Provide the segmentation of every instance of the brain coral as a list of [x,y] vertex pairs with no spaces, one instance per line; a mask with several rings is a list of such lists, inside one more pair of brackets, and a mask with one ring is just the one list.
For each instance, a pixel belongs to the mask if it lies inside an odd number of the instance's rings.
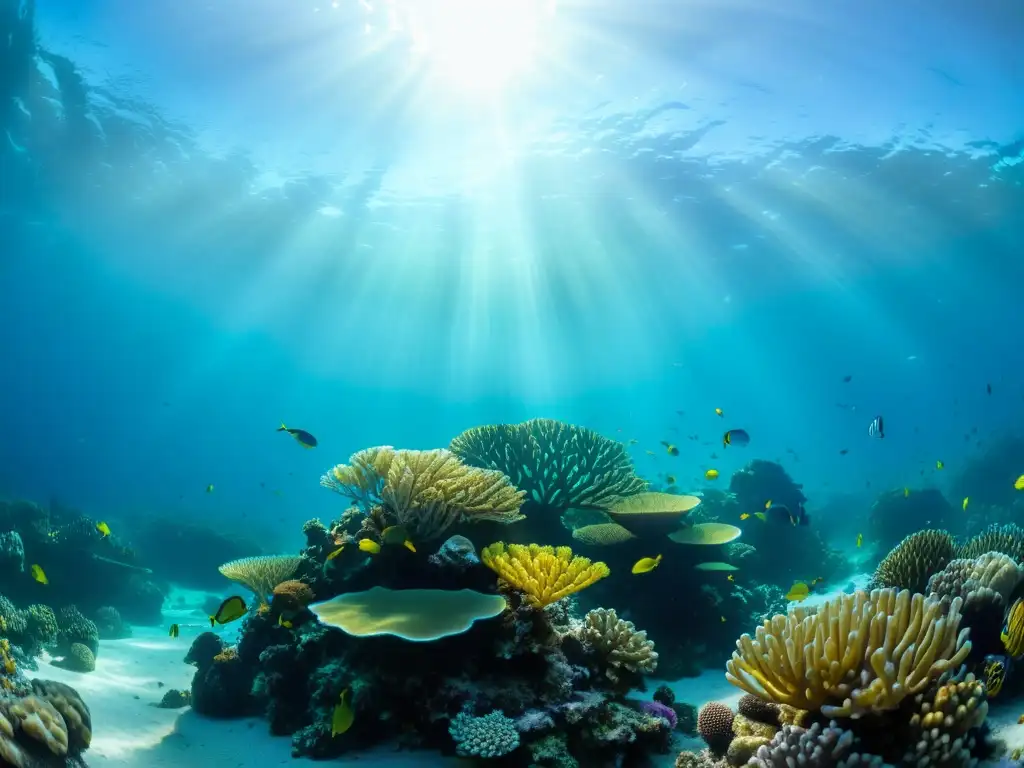
[[943,568],[954,557],[955,545],[954,539],[948,532],[941,530],[923,530],[908,536],[885,556],[875,571],[871,584],[872,588],[889,587],[908,590],[913,593],[921,593],[926,590],[928,579]]

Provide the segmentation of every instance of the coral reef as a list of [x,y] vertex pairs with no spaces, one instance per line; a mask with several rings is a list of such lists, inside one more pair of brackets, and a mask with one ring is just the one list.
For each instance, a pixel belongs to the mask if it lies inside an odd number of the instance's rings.
[[593,563],[587,558],[574,555],[569,547],[556,548],[532,544],[528,546],[513,544],[507,546],[502,542],[497,542],[485,548],[481,553],[481,559],[484,565],[496,572],[503,581],[525,594],[527,600],[536,607],[543,607],[582,590],[609,575],[610,571],[604,562]]
[[599,660],[600,673],[615,686],[625,691],[637,686],[640,682],[639,675],[652,673],[657,669],[658,655],[654,650],[654,643],[647,639],[646,632],[638,631],[632,622],[621,620],[614,610],[600,608],[589,611],[584,618],[583,624],[576,633],[576,637],[586,646],[592,649]]
[[956,550],[955,541],[951,534],[943,530],[934,530],[928,529],[909,535],[885,556],[877,567],[871,582],[871,587],[890,587],[918,593],[926,591],[929,578],[944,567],[954,558]]
[[452,718],[449,728],[449,732],[455,742],[457,754],[464,757],[496,758],[505,756],[519,747],[520,739],[515,722],[496,709],[485,716],[473,716],[466,712],[462,712]]
[[987,552],[998,552],[1008,556],[1018,563],[1024,562],[1024,529],[1014,523],[1002,525],[991,525],[983,531],[970,539],[955,553],[958,558],[975,558]]
[[6,692],[0,695],[0,762],[13,768],[37,768],[82,765],[81,756],[91,743],[91,717],[88,709],[74,689],[64,684],[43,680],[34,680],[19,693]]
[[218,569],[222,575],[252,591],[261,604],[269,605],[268,597],[273,595],[275,588],[280,584],[291,579],[301,564],[301,557],[286,555],[267,555],[243,558],[222,564]]
[[708,744],[710,749],[717,754],[724,754],[734,736],[732,728],[735,714],[726,706],[717,702],[708,702],[698,711],[697,726],[697,731],[701,738]]

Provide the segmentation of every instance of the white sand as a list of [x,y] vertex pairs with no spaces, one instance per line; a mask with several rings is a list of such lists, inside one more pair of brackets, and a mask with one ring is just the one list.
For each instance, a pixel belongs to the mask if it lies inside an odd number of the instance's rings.
[[[133,638],[101,642],[96,671],[84,675],[52,666],[48,658],[40,659],[39,670],[28,675],[67,683],[77,689],[91,710],[94,737],[85,758],[90,767],[127,766],[134,768],[179,768],[187,764],[192,768],[253,768],[299,762],[312,765],[315,761],[291,758],[291,738],[269,736],[267,723],[259,719],[214,720],[200,717],[187,708],[173,710],[154,707],[169,688],[188,689],[195,669],[182,661],[200,628],[182,629],[180,639],[168,638],[166,628],[134,628]],[[461,764],[432,752],[399,752],[386,748],[369,752],[345,755],[345,760],[358,759],[371,768],[414,768]]]

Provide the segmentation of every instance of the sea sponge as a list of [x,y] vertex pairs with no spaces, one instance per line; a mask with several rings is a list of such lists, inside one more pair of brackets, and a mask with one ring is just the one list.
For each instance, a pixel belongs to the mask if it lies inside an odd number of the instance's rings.
[[1003,610],[1023,575],[1017,564],[1010,556],[997,552],[989,552],[974,558],[961,558],[950,561],[944,568],[929,579],[928,592],[948,604],[954,596],[963,599],[963,610],[974,609],[982,610],[990,604],[996,609]]
[[462,711],[452,719],[449,728],[449,732],[456,744],[457,755],[467,757],[494,758],[503,757],[518,748],[520,739],[514,720],[507,717],[498,709],[484,716],[476,717]]
[[984,684],[974,679],[973,675],[968,675],[967,679],[944,684],[926,693],[918,694],[914,700],[914,713],[911,718],[908,743],[911,747],[903,758],[906,765],[965,766],[973,764],[971,751],[976,745],[975,735],[971,732],[984,722],[989,708]]
[[468,429],[452,440],[449,449],[469,465],[502,472],[535,503],[559,510],[575,507],[604,507],[615,499],[646,491],[647,483],[635,474],[632,461],[624,445],[604,437],[595,431],[549,419],[533,419],[522,423],[481,426]]
[[1004,525],[993,524],[972,538],[959,548],[956,556],[960,558],[974,558],[988,552],[999,552],[1009,556],[1018,563],[1024,562],[1024,528],[1012,523]]
[[79,643],[86,646],[94,656],[98,655],[99,645],[99,639],[98,630],[95,623],[85,617],[74,605],[63,607],[57,615],[57,623],[58,627],[57,642],[58,649],[61,653],[68,654],[73,643]]
[[295,614],[307,607],[314,600],[314,594],[310,586],[303,582],[294,579],[282,582],[275,586],[272,592],[273,596],[272,603],[273,608],[283,614]]
[[501,595],[490,595],[467,589],[460,590],[416,589],[392,590],[379,586],[366,591],[344,593],[330,600],[310,605],[310,609],[322,623],[339,628],[348,634],[359,637],[393,635],[405,640],[421,642],[429,642],[468,631],[476,621],[496,617],[508,607]]
[[268,555],[243,558],[225,563],[219,567],[220,573],[232,581],[248,588],[254,593],[262,605],[268,605],[267,596],[272,594],[276,586],[289,579],[294,575],[302,561],[302,557],[287,555]]
[[586,613],[583,624],[576,634],[579,640],[598,654],[605,669],[606,678],[618,683],[624,671],[635,674],[654,672],[657,667],[658,655],[654,650],[654,642],[648,639],[645,631],[638,631],[632,622],[620,619],[613,609],[597,608]]
[[708,702],[698,711],[697,726],[698,733],[714,754],[724,755],[734,736],[733,729],[734,712],[727,706],[717,702]]
[[928,579],[947,565],[954,558],[955,546],[954,538],[947,532],[942,530],[923,530],[908,536],[884,557],[876,569],[871,582],[871,588],[882,588],[891,587],[908,590],[913,593],[920,593],[926,591]]
[[738,700],[737,713],[757,722],[777,727],[781,724],[780,717],[781,711],[779,705],[750,694],[745,694]]
[[51,704],[63,717],[68,734],[69,752],[74,755],[90,747],[92,734],[91,714],[89,709],[75,689],[63,683],[38,678],[31,681],[31,686],[33,693]]
[[510,544],[506,547],[505,542],[496,542],[484,548],[481,553],[481,559],[484,565],[496,572],[501,579],[524,594],[527,602],[535,607],[543,607],[582,590],[610,574],[609,568],[602,562],[593,563],[587,558],[574,555],[569,547],[554,548],[550,546]]
[[585,544],[595,546],[608,546],[625,542],[637,538],[628,529],[616,523],[598,523],[581,527],[573,530],[572,537]]
[[753,637],[743,634],[727,666],[727,679],[742,690],[770,701],[810,710],[819,709],[828,718],[895,709],[906,696],[919,693],[943,673],[962,664],[971,650],[967,629],[959,630],[961,600],[955,597],[945,614],[942,601],[903,591],[884,589],[839,596],[820,605],[815,613],[799,608],[765,621]]

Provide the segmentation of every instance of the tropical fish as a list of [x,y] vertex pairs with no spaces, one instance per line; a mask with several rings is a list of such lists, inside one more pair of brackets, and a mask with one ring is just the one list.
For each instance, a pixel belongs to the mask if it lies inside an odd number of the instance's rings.
[[666,447],[666,452],[671,456],[679,456],[679,450],[676,446],[665,441],[661,441],[661,444]]
[[962,508],[965,512],[967,508],[969,503],[969,497],[964,497],[962,504]]
[[217,624],[226,624],[241,618],[245,615],[248,609],[242,597],[236,595],[226,598],[220,605],[215,613],[209,616],[210,626],[213,627]]
[[631,572],[634,574],[648,573],[654,570],[660,563],[662,559],[662,555],[660,554],[653,558],[646,557],[639,559],[633,566]]
[[937,470],[941,470],[944,469],[944,462],[941,460],[936,460],[935,465]]
[[773,501],[770,499],[765,502],[764,509],[766,510],[771,508]]
[[752,516],[748,513],[742,513],[739,518],[741,521],[749,519]]
[[646,450],[645,453],[650,456],[656,456],[655,452],[650,450]]
[[34,580],[41,584],[46,585],[49,583],[45,573],[41,567],[37,564],[33,564],[30,569],[31,575]]
[[856,537],[856,546],[857,548],[861,548],[863,543],[863,535],[862,533],[858,533]]
[[213,484],[209,484],[206,488],[206,493],[212,493],[214,490],[214,486]]
[[753,515],[763,522],[767,522],[768,518],[767,514],[763,512],[757,512]]
[[714,469],[709,469],[705,472],[704,477],[708,480],[713,480],[718,478],[719,474],[718,470]]
[[845,448],[839,450],[839,454],[842,455],[847,455],[849,451],[849,449]]
[[170,625],[169,634],[170,638],[178,638],[180,632],[179,625],[175,623]]
[[284,423],[275,431],[282,431],[287,433],[294,437],[297,442],[304,448],[310,449],[316,447],[318,443],[317,439],[309,432],[301,429],[288,428]]
[[348,731],[354,722],[354,712],[351,706],[349,689],[345,688],[341,693],[339,698],[339,702],[334,708],[332,716],[332,723],[331,732],[332,738],[344,733]]
[[882,416],[878,414],[872,421],[869,426],[868,432],[869,436],[880,439],[885,437],[884,432],[884,421]]
[[293,628],[293,623],[290,621],[284,619],[282,615],[279,615],[278,620],[278,626],[280,626],[289,629]]
[[810,595],[810,590],[807,584],[803,582],[795,582],[785,597],[788,601],[800,602],[806,599]]
[[381,548],[379,544],[371,539],[360,539],[358,546],[361,551],[371,554],[376,554],[380,552]]
[[722,562],[703,562],[694,566],[696,570],[707,571],[738,571],[738,568],[730,564]]
[[749,445],[750,441],[750,436],[744,429],[732,429],[725,432],[723,438],[723,447],[734,445],[743,447]]
[[416,549],[411,540],[406,529],[402,526],[387,526],[381,533],[382,541],[386,544],[401,544],[411,551],[415,553]]
[[715,408],[714,411],[719,417],[724,417],[724,413],[722,409],[720,408]]
[[111,533],[109,526],[104,522],[98,522],[95,527],[100,534],[102,538],[108,537]]
[[1007,611],[1000,636],[1004,647],[1011,658],[1016,659],[1024,655],[1024,600],[1017,598],[1011,605]]
[[1024,473],[1018,477],[1014,484],[1015,490],[1024,490]]
[[733,582],[735,581],[734,578],[733,574],[730,573],[727,577],[727,581]]
[[985,655],[983,670],[984,681],[987,695],[988,698],[995,698],[999,694],[1004,683],[1010,666],[1010,660],[1005,656],[994,654]]
[[331,561],[338,557],[344,549],[344,544],[327,555],[326,560]]
[[634,438],[635,439],[628,439],[627,444],[631,446],[636,444],[639,442],[638,440]]

